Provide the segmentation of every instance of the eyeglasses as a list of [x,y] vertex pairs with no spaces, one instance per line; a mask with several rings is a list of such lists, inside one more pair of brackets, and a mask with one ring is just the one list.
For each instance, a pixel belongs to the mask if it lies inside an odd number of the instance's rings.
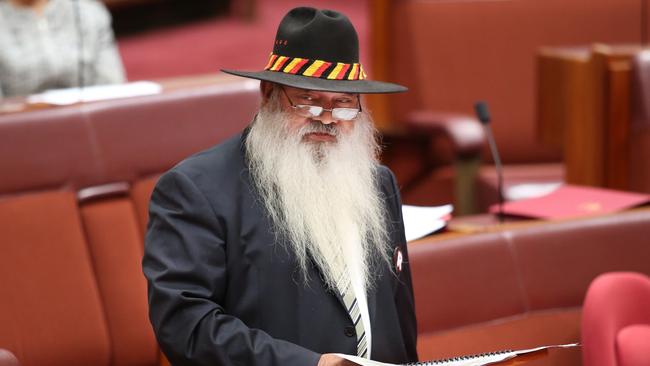
[[301,104],[295,105],[283,87],[281,87],[282,90],[296,114],[302,117],[307,117],[312,118],[321,116],[323,112],[327,111],[331,113],[333,119],[348,121],[355,119],[362,111],[359,95],[357,93],[357,97],[359,108],[335,108],[329,109],[316,105],[305,105]]

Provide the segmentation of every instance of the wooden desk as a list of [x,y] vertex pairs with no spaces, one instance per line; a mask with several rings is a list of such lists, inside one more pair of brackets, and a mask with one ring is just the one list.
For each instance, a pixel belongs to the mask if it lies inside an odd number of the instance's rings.
[[631,59],[642,48],[638,45],[595,45],[590,47],[576,47],[542,48],[537,55],[537,103],[538,135],[543,143],[563,149],[566,168],[566,179],[568,183],[629,190],[628,177],[630,171],[628,151],[629,147]]
[[[154,81],[162,86],[163,93],[187,89],[198,88],[210,85],[221,84],[226,84],[232,82],[239,82],[243,79],[236,76],[223,73],[216,73],[211,74],[170,78],[155,80]],[[4,114],[25,112],[44,109],[66,107],[39,103],[27,103],[27,97],[12,97],[10,98],[0,99],[0,116]],[[80,105],[80,102],[75,105]]]
[[488,214],[471,215],[454,218],[449,222],[445,231],[440,232],[409,242],[409,245],[424,243],[438,242],[460,238],[467,236],[521,229],[531,228],[551,224],[580,221],[599,217],[614,217],[626,212],[650,212],[650,205],[642,206],[603,215],[583,216],[579,217],[554,220],[531,219],[525,218],[507,217],[503,223],[499,222],[496,215]]

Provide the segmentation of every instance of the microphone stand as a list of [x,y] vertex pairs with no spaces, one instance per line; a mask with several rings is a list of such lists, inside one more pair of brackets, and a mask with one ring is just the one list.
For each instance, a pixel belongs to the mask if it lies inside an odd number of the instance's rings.
[[504,199],[503,190],[503,171],[500,156],[493,133],[490,122],[491,120],[488,109],[487,103],[479,100],[474,106],[478,118],[483,125],[485,130],[492,157],[494,159],[497,176],[498,210],[498,218],[500,223],[503,223],[505,216],[503,210]]

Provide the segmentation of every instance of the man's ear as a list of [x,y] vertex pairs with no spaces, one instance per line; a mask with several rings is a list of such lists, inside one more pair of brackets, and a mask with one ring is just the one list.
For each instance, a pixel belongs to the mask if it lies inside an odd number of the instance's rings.
[[260,89],[262,98],[262,102],[265,103],[269,100],[273,92],[274,87],[273,83],[266,81],[261,81],[260,84]]

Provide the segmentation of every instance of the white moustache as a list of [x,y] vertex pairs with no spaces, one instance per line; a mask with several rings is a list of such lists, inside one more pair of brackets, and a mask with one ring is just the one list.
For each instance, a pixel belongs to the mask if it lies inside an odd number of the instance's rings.
[[339,133],[338,129],[332,124],[327,125],[322,123],[318,121],[312,120],[309,124],[302,127],[299,132],[301,137],[311,133],[317,133],[328,134],[332,136],[337,137]]

